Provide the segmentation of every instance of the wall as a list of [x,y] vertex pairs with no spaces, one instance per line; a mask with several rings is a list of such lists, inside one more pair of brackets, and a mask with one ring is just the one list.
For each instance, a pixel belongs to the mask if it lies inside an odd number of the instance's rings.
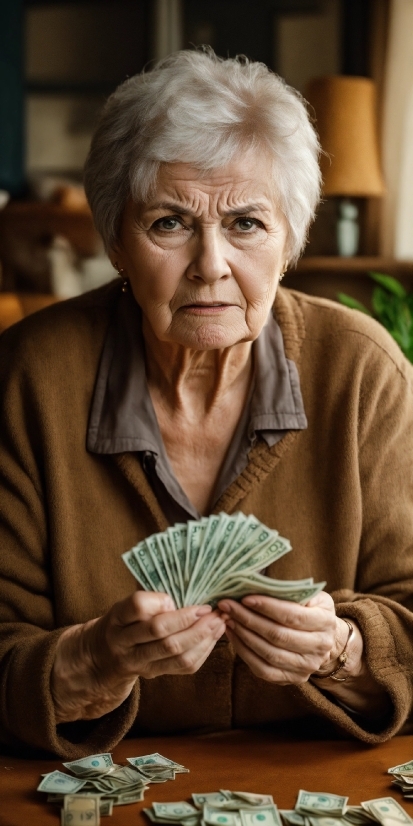
[[[81,6],[63,3],[58,6],[34,6],[27,10],[26,72],[33,91],[27,96],[27,169],[30,174],[67,172],[79,176],[84,162],[97,114],[110,90],[127,75],[139,71],[150,51],[148,43],[148,21],[143,0],[123,1],[115,4],[85,2]],[[340,72],[339,0],[325,0],[319,3],[319,12],[285,14],[274,21],[274,65],[286,81],[303,92],[309,79],[320,74]],[[43,83],[66,85],[66,92],[41,92]],[[162,0],[156,0],[153,5],[162,21]],[[86,96],[79,88],[87,83],[94,91]]]
[[309,80],[315,77],[330,74],[339,74],[341,66],[340,41],[340,0],[327,0],[322,6],[320,13],[284,15],[277,20],[275,27],[276,55],[276,63],[278,72],[286,79],[288,83],[303,93]]

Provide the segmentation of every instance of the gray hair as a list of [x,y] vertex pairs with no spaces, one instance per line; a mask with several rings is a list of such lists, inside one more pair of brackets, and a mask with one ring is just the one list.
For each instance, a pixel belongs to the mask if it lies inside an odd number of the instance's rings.
[[135,75],[120,85],[107,101],[92,141],[85,167],[85,189],[97,227],[108,250],[117,242],[125,202],[130,198],[143,204],[155,189],[160,163],[188,162],[202,173],[223,167],[239,153],[251,148],[261,151],[267,150],[273,162],[273,177],[275,197],[287,223],[287,256],[292,263],[297,260],[304,246],[320,195],[319,145],[302,96],[261,63],[250,61],[242,56],[232,59],[220,59],[211,49],[180,51],[156,63],[151,71]]

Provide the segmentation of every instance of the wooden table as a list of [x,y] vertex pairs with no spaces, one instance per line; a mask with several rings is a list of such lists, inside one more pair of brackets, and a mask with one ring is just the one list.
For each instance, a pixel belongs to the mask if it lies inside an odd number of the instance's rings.
[[[191,773],[178,775],[176,780],[150,787],[144,802],[115,808],[112,818],[102,818],[102,825],[113,826],[132,824],[147,826],[149,822],[140,810],[154,801],[182,800],[190,798],[192,792],[214,791],[222,788],[272,794],[279,808],[293,808],[299,788],[349,795],[349,802],[354,805],[370,798],[393,795],[413,817],[413,802],[404,801],[401,793],[390,786],[390,777],[386,772],[389,767],[413,758],[413,736],[400,737],[374,748],[352,741],[303,741],[280,739],[270,734],[234,731],[229,733],[194,737],[166,737],[124,740],[113,752],[114,761],[122,763],[129,757],[156,751],[187,766]],[[0,826],[59,826],[60,809],[46,802],[46,795],[35,791],[42,773],[62,768],[60,761],[24,760],[0,756]]]

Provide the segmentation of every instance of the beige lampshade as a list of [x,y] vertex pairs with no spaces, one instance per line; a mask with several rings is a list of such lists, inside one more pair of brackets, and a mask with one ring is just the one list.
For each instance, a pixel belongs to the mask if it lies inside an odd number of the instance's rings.
[[332,195],[356,197],[381,196],[385,190],[379,162],[379,152],[376,119],[375,85],[369,78],[349,76],[326,76],[311,81],[306,90],[307,99],[316,112],[316,126],[322,147],[329,157],[321,156],[321,168],[324,182],[323,191],[325,195]]

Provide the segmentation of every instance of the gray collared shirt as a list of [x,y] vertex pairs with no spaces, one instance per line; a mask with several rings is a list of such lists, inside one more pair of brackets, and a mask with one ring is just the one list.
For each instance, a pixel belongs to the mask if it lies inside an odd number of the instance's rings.
[[[87,435],[87,448],[91,453],[106,454],[137,452],[145,472],[166,517],[171,524],[191,518],[199,519],[201,515],[190,501],[176,478],[167,455],[146,380],[145,353],[141,322],[141,312],[132,295],[128,293],[121,296],[105,340],[93,398]],[[304,430],[307,426],[296,365],[285,354],[281,331],[272,313],[253,346],[254,375],[250,393],[220,471],[211,500],[213,507],[221,495],[246,467],[249,452],[257,439],[262,439],[270,446],[281,440],[288,430]]]

